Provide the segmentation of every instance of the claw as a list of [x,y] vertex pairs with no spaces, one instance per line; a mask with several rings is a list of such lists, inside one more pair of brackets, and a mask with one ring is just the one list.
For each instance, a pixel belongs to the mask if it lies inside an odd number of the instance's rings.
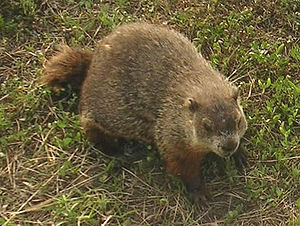
[[238,169],[242,170],[243,169],[248,167],[249,166],[248,157],[245,151],[244,150],[244,146],[242,145],[240,145],[237,151],[233,154],[233,158]]
[[194,183],[189,184],[187,188],[190,193],[190,198],[193,204],[201,204],[205,206],[207,206],[209,201],[211,200],[211,195],[209,191],[207,190],[205,182],[204,183],[203,178],[200,177],[196,179],[198,180],[194,180]]
[[237,168],[242,169],[247,168],[249,165],[248,158],[247,154],[243,151],[239,151],[233,155],[234,160],[237,167]]
[[211,194],[205,189],[206,190],[201,190],[193,191],[191,194],[191,199],[194,204],[201,204],[205,206],[208,206],[208,203],[211,199]]

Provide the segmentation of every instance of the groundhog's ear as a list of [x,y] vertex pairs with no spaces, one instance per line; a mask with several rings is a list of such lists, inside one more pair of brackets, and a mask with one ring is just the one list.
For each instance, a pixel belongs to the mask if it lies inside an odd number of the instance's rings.
[[191,110],[189,111],[194,112],[198,109],[199,105],[197,101],[196,101],[192,98],[187,98],[185,102],[185,106],[186,106]]
[[233,99],[237,101],[238,98],[240,94],[239,88],[235,86],[234,85],[232,95]]

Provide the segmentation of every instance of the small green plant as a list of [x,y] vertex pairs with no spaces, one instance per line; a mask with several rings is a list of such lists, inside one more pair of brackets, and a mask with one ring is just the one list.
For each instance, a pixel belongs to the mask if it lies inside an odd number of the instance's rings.
[[35,10],[36,12],[37,5],[34,0],[20,0],[19,3],[19,7],[22,8],[23,12],[26,16],[34,16],[35,14]]
[[[56,200],[54,204],[47,208],[49,210],[55,210],[54,218],[58,220],[65,223],[72,224],[76,224],[76,222],[84,222],[88,224],[93,224],[91,225],[97,224],[98,221],[96,217],[97,213],[105,213],[107,206],[110,201],[105,195],[97,194],[93,193],[87,194],[78,193],[75,197],[68,197],[64,195],[60,198]],[[64,219],[63,222],[62,218]]]
[[231,224],[237,219],[239,215],[243,208],[243,207],[242,203],[241,205],[239,205],[233,210],[228,212],[225,217],[225,223],[226,225]]
[[300,45],[296,44],[290,51],[290,54],[292,58],[298,62],[300,62]]

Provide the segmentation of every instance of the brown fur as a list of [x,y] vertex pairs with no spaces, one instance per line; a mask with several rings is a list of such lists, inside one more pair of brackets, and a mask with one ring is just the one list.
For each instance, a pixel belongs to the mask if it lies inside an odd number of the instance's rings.
[[47,63],[44,70],[42,80],[43,83],[47,84],[57,90],[58,90],[69,84],[75,89],[79,89],[87,73],[87,70],[90,64],[92,57],[92,53],[86,50],[78,48],[71,48],[65,45],[60,47],[60,51],[55,54]]
[[244,114],[237,100],[238,94],[236,87],[230,84],[223,75],[213,69],[196,50],[189,40],[177,32],[158,26],[147,24],[131,24],[120,27],[99,42],[93,54],[80,50],[76,50],[66,47],[57,55],[52,58],[46,66],[44,80],[53,86],[60,86],[60,83],[67,83],[75,79],[77,84],[83,81],[81,89],[80,108],[81,123],[89,139],[95,143],[102,142],[106,148],[117,138],[122,138],[140,140],[154,144],[160,151],[166,163],[168,173],[181,177],[191,191],[199,191],[203,186],[203,182],[200,178],[201,159],[209,152],[214,152],[221,156],[228,156],[235,151],[247,127]]

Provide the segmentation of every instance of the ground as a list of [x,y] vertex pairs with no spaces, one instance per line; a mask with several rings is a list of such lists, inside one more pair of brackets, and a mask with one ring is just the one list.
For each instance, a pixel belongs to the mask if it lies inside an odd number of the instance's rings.
[[[256,1],[230,0],[179,1],[175,0],[133,1],[124,0],[108,1],[80,0],[20,0],[16,1],[2,0],[0,4],[0,212],[0,225],[198,225],[300,225],[300,116],[299,112],[300,102],[300,0],[260,0]],[[212,198],[205,204],[192,204],[181,181],[166,174],[159,154],[148,145],[133,143],[124,144],[126,155],[115,158],[103,154],[87,141],[81,132],[77,112],[78,96],[68,89],[58,94],[39,84],[43,65],[61,43],[93,49],[96,42],[118,25],[136,21],[144,21],[167,25],[185,34],[214,66],[240,87],[241,97],[249,128],[245,136],[243,148],[248,156],[248,165],[244,168],[237,167],[232,159],[223,160],[212,155],[205,160],[203,170]]]

